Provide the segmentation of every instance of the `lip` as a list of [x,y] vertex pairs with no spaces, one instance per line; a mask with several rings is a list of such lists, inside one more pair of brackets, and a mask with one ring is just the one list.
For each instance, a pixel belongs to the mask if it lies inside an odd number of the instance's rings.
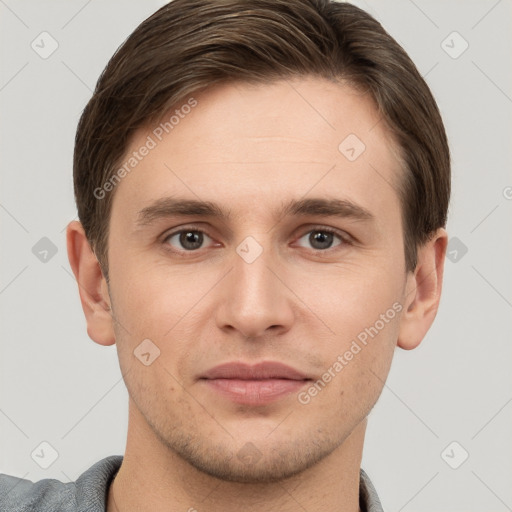
[[239,362],[234,362],[222,364],[211,369],[201,376],[200,381],[204,382],[210,390],[238,404],[253,405],[263,405],[278,400],[293,392],[297,392],[312,379],[298,370],[279,362],[267,361],[255,365]]
[[276,361],[269,361],[263,362],[253,365],[236,361],[219,365],[207,371],[201,378],[206,379],[228,379],[251,380],[274,379],[305,380],[309,377],[292,367]]

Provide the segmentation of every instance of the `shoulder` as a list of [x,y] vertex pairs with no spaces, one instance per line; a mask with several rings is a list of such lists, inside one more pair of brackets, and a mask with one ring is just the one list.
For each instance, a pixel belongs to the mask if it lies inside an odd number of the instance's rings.
[[35,482],[25,479],[3,474],[0,474],[0,509],[12,512],[45,511],[56,510],[55,505],[60,506],[63,511],[76,510],[68,507],[62,508],[73,500],[75,483],[64,483],[54,479],[46,479]]
[[45,479],[35,482],[26,479],[0,473],[0,510],[14,512],[105,512],[105,500],[110,483],[121,464],[124,457],[117,455],[104,458],[85,471],[75,482],[65,483],[55,479]]
[[376,490],[369,477],[367,473],[360,467],[360,507],[362,511],[367,512],[383,512],[383,508]]

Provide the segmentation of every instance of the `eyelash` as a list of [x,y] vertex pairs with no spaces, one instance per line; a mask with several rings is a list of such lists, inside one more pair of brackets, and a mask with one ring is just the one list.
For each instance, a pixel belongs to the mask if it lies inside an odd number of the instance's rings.
[[[332,228],[320,226],[314,226],[297,238],[299,240],[309,233],[318,232],[331,234],[339,238],[341,244],[325,249],[309,249],[315,253],[327,253],[347,245],[354,245],[351,239],[347,234],[342,234],[338,231]],[[201,248],[192,250],[187,250],[183,249],[179,250],[171,247],[168,243],[169,239],[176,235],[186,232],[201,233],[213,240],[215,237],[210,236],[208,232],[202,229],[195,227],[185,227],[168,234],[166,234],[162,242],[165,250],[177,254],[192,254],[200,252]]]

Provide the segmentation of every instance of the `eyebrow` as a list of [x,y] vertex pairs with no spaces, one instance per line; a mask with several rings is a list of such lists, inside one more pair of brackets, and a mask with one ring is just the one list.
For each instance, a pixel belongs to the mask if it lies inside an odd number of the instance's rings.
[[[219,205],[214,202],[189,199],[181,199],[170,197],[158,199],[158,200],[138,212],[136,224],[141,227],[146,226],[160,219],[176,216],[199,217],[206,217],[215,218],[226,221],[232,218],[231,211],[226,211]],[[369,210],[347,199],[341,199],[307,198],[309,199],[291,200],[283,204],[280,209],[274,209],[273,214],[276,219],[288,216],[314,216],[347,218],[360,221],[371,221],[376,218]]]

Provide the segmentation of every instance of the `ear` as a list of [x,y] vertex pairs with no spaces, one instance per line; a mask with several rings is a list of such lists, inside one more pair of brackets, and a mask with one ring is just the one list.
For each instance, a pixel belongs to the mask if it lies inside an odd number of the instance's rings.
[[102,272],[98,259],[92,250],[81,223],[77,221],[71,221],[67,227],[67,251],[70,264],[78,284],[81,303],[86,318],[88,335],[95,342],[102,345],[111,345],[115,343],[115,339],[109,294],[107,284]]
[[416,348],[422,341],[432,324],[436,316],[441,294],[445,257],[448,240],[447,232],[441,227],[430,240],[418,249],[418,262],[414,272],[409,272],[406,285],[406,293],[404,301],[404,308],[400,322],[400,327],[397,346],[407,350]]

